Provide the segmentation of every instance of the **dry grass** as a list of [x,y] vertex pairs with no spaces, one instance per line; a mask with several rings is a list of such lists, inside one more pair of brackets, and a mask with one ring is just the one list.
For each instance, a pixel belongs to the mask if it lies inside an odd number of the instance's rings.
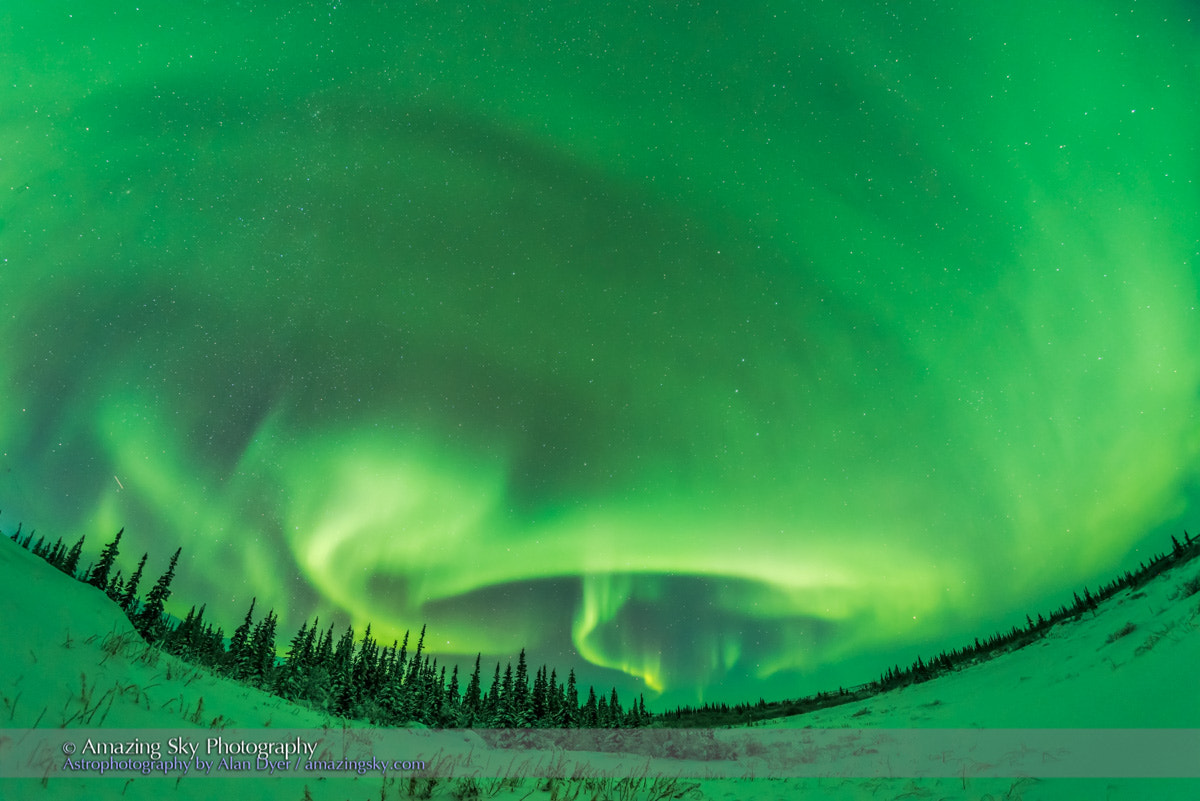
[[1109,634],[1106,640],[1106,644],[1110,644],[1118,640],[1123,638],[1136,631],[1137,627],[1133,622],[1127,622],[1119,629]]

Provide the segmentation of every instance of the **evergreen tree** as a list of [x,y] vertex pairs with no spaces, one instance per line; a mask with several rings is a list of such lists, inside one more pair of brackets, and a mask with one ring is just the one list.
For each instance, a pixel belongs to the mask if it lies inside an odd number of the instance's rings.
[[183,643],[183,655],[187,658],[205,664],[212,664],[205,661],[210,654],[209,639],[206,633],[207,625],[204,620],[206,609],[206,604],[202,604],[194,617],[192,624]]
[[45,558],[48,563],[57,567],[60,566],[65,558],[66,553],[65,546],[60,536],[54,544],[49,548]]
[[494,725],[499,728],[511,728],[515,726],[517,721],[516,712],[514,703],[515,697],[513,671],[510,661],[506,667],[498,698],[499,703]]
[[497,662],[495,667],[494,676],[484,701],[483,709],[483,713],[481,726],[486,728],[496,726],[495,720],[500,708],[500,691],[501,687],[500,670],[499,662]]
[[445,698],[446,712],[445,716],[446,720],[457,725],[461,706],[458,669],[458,665],[454,664],[449,686]]
[[164,605],[171,593],[170,585],[173,579],[177,562],[181,552],[181,548],[175,552],[170,561],[168,569],[159,579],[148,594],[143,608],[138,614],[133,622],[135,627],[150,642],[156,641],[162,637],[164,630]]
[[122,609],[130,616],[136,611],[136,595],[144,567],[148,557],[146,552],[142,556],[137,568],[126,584],[119,602]]
[[329,710],[335,714],[346,716],[353,701],[352,679],[351,675],[354,646],[354,631],[349,625],[339,640],[333,654],[330,675],[330,697]]
[[548,714],[546,669],[544,665],[537,671],[530,700],[529,720],[522,725],[536,724],[541,725],[546,721]]
[[481,654],[477,654],[474,669],[463,698],[462,706],[467,716],[466,726],[474,725],[476,715],[480,712],[481,704],[481,683],[480,672]]
[[371,634],[371,628],[368,624],[351,667],[351,679],[344,705],[356,717],[361,716],[364,710],[370,712],[369,708],[374,706],[380,682],[377,672],[378,664],[378,646]]
[[[446,687],[446,672],[444,664],[437,673],[430,695],[431,701],[429,718],[426,722],[431,725],[445,726],[447,722],[447,715],[449,711],[446,705],[447,692]],[[437,664],[435,659],[434,665],[436,669]]]
[[235,630],[231,638],[225,661],[225,672],[232,677],[240,679],[245,677],[249,671],[250,660],[249,649],[250,638],[254,628],[253,615],[256,603],[256,596],[253,598],[243,621]]
[[123,585],[121,571],[118,569],[111,577],[105,591],[106,595],[113,601],[119,604],[121,594]]
[[517,666],[513,681],[513,695],[511,709],[515,725],[523,727],[528,726],[531,720],[530,699],[530,691],[528,677],[528,669],[524,647],[520,652]]
[[222,628],[218,626],[214,630],[212,626],[208,625],[205,630],[205,636],[202,645],[202,652],[204,656],[203,664],[214,668],[223,664],[226,658],[225,641],[225,636]]
[[56,567],[60,567],[65,559],[67,554],[66,547],[60,536],[48,553],[46,559],[50,564]]
[[248,662],[246,674],[258,687],[270,687],[274,677],[276,656],[275,639],[277,624],[277,617],[271,609],[254,631],[247,649]]
[[327,630],[323,633],[322,638],[316,650],[315,665],[322,667],[327,673],[332,670],[333,658],[333,642],[334,624],[331,622]]
[[113,541],[106,545],[102,551],[99,561],[89,574],[87,582],[98,589],[106,590],[108,584],[110,571],[118,554],[119,544],[124,529],[120,528]]
[[406,630],[405,634],[401,643],[399,651],[393,662],[392,671],[396,678],[398,684],[402,684],[406,676],[408,655],[407,654],[410,631]]
[[328,708],[333,664],[333,646],[334,626],[332,622],[321,635],[312,651],[311,663],[301,696],[321,708]]
[[303,682],[303,677],[307,670],[309,656],[308,651],[311,647],[311,631],[308,627],[307,621],[304,621],[300,629],[291,641],[289,650],[285,660],[277,673],[274,688],[276,694],[288,700],[294,700],[299,697]]
[[386,725],[392,725],[401,721],[404,704],[403,672],[400,666],[398,644],[394,642],[391,651],[390,657],[387,661],[378,698],[379,712],[379,722]]
[[421,658],[423,647],[423,642],[426,631],[426,627],[423,625],[419,638],[416,650],[413,656],[406,682],[412,689],[418,686],[421,664]]
[[581,715],[581,726],[587,728],[594,728],[599,726],[599,713],[597,697],[594,691],[594,687],[589,686],[589,694]]
[[83,544],[85,539],[82,535],[72,547],[63,562],[60,568],[66,574],[74,577],[77,569],[79,560],[81,556]]
[[611,722],[612,727],[619,727],[623,725],[623,713],[618,698],[617,690],[613,686],[608,705]]
[[573,670],[571,668],[565,690],[562,709],[562,726],[570,728],[580,725],[579,704],[576,678]]
[[436,661],[432,661],[427,654],[418,675],[417,684],[409,698],[412,719],[428,725],[432,723],[434,711],[437,707],[438,690]]
[[186,641],[194,624],[196,610],[194,604],[190,609],[185,619],[174,631],[168,632],[164,640],[164,646],[167,651],[178,656],[182,656],[184,652]]
[[547,686],[547,717],[548,725],[555,727],[563,727],[562,712],[564,703],[563,698],[563,688],[558,686],[556,670],[552,668]]

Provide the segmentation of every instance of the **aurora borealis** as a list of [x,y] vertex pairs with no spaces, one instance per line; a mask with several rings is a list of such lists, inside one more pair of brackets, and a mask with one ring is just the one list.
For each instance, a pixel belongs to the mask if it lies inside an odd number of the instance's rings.
[[21,517],[52,537],[87,533],[93,554],[123,525],[126,573],[143,549],[161,561],[183,545],[175,603],[204,602],[231,629],[254,594],[291,631],[313,613],[394,635],[427,622],[436,654],[465,662],[476,653],[623,671],[629,686],[681,699],[781,695],[819,674],[866,681],[838,666],[1016,618],[1124,565],[1151,533],[1200,521],[1200,28],[1186,2],[749,4],[635,6],[271,3],[232,7],[51,2],[0,11],[0,495],[5,531]]

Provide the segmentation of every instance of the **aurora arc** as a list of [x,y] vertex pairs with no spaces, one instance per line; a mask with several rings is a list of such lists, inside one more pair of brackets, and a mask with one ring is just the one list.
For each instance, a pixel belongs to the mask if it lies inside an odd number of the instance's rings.
[[185,546],[177,603],[208,600],[210,612],[235,622],[252,594],[290,626],[317,612],[393,635],[427,621],[438,654],[534,654],[621,670],[650,692],[754,694],[770,679],[786,688],[858,656],[959,634],[1116,569],[1155,528],[1196,516],[1200,460],[1198,291],[1200,42],[1186,3],[1019,2],[1000,11],[961,4],[736,4],[605,12],[580,20],[568,9],[271,5],[220,11],[161,4],[52,3],[4,12],[0,98],[0,281],[2,506],[53,532],[85,531],[96,548],[123,524],[130,540],[160,554]]

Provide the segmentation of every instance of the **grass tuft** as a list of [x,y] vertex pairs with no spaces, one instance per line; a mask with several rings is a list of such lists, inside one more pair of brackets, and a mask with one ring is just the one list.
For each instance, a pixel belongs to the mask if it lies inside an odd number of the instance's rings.
[[1127,622],[1122,627],[1108,635],[1106,640],[1106,644],[1110,644],[1118,640],[1123,638],[1136,631],[1137,627],[1133,622]]

